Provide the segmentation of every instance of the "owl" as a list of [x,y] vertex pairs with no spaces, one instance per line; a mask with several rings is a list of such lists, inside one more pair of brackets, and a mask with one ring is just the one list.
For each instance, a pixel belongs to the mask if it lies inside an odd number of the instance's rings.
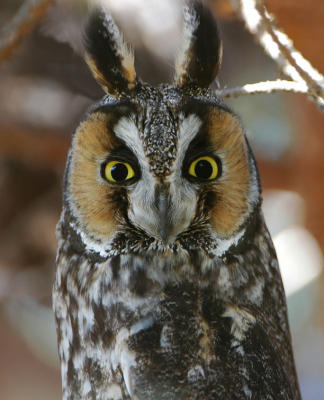
[[63,391],[63,399],[134,400],[300,399],[288,323],[285,297],[275,251],[261,212],[261,187],[256,163],[239,118],[209,87],[217,76],[221,63],[222,49],[218,29],[210,10],[199,1],[185,6],[183,47],[176,62],[174,83],[152,87],[136,77],[133,54],[110,15],[102,9],[93,10],[86,29],[86,60],[94,76],[106,94],[99,103],[93,105],[74,133],[65,173],[63,211],[58,227],[59,245],[53,299],[56,318]]

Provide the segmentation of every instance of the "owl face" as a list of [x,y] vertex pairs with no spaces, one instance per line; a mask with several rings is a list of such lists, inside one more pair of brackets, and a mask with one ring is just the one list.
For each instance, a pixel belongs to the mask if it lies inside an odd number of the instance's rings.
[[[170,247],[181,242],[181,238],[190,232],[195,235],[212,234],[217,238],[230,238],[242,229],[259,200],[256,166],[250,152],[239,120],[223,102],[208,90],[208,86],[215,76],[220,64],[220,45],[217,32],[211,32],[214,36],[212,57],[201,72],[202,59],[209,55],[202,53],[194,38],[199,36],[198,27],[190,22],[192,31],[185,44],[182,58],[177,64],[177,77],[174,85],[164,85],[154,88],[137,80],[129,48],[124,44],[116,27],[108,15],[100,12],[93,16],[88,29],[88,63],[98,81],[109,94],[89,112],[75,133],[67,171],[67,202],[80,230],[91,238],[105,244],[109,243],[118,235],[131,232],[133,236],[145,237],[147,241],[159,243],[161,247]],[[210,29],[215,29],[215,24],[212,20]],[[208,30],[208,20],[203,26]]]

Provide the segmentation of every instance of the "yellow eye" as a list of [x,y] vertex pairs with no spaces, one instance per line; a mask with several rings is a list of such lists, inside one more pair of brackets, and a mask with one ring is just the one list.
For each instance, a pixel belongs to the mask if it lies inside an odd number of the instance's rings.
[[131,166],[131,165],[125,162],[114,160],[115,161],[110,161],[105,165],[104,170],[104,176],[108,181],[116,183],[122,183],[131,179],[135,176],[135,174],[134,170]]
[[190,166],[188,171],[189,175],[190,175],[197,178],[201,180],[212,180],[218,177],[219,175],[220,170],[217,162],[213,157],[209,156],[202,156],[193,161]]

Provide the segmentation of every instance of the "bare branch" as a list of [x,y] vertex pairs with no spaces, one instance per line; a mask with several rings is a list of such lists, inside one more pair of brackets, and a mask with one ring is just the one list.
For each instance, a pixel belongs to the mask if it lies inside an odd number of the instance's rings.
[[11,56],[22,41],[33,29],[37,23],[44,15],[48,7],[56,0],[25,0],[17,13],[9,24],[3,28],[0,39],[0,63],[6,60]]
[[[309,94],[310,98],[316,102],[319,106],[324,107],[324,77],[295,49],[291,40],[280,30],[275,25],[274,18],[269,14],[265,6],[264,0],[232,0],[232,2],[245,23],[248,29],[257,39],[271,58],[278,64],[280,71],[291,78],[292,82],[288,85],[284,85],[280,88],[281,84],[277,80],[278,86],[274,85],[275,89],[271,89],[271,91],[295,91],[300,92]],[[256,92],[247,92],[242,88],[232,89],[235,95],[251,93],[267,93],[268,90],[262,91],[262,86],[268,87],[266,82],[260,82]],[[305,92],[303,83],[307,85],[308,90]],[[286,88],[291,87],[291,89]]]
[[[256,4],[256,7],[262,18],[262,22],[272,39],[278,46],[282,54],[290,65],[294,68],[303,80],[307,83],[311,90],[315,90],[315,95],[323,95],[324,92],[323,87],[324,77],[295,49],[291,40],[275,26],[275,22],[271,16],[267,12],[264,2],[259,0]],[[289,68],[288,71],[288,76],[289,75]]]
[[242,95],[255,94],[260,94],[278,92],[290,92],[306,94],[308,93],[308,86],[303,82],[296,82],[277,79],[279,80],[271,81],[258,82],[256,83],[243,85],[242,87],[228,88],[220,89],[216,91],[216,94],[222,97],[237,97]]

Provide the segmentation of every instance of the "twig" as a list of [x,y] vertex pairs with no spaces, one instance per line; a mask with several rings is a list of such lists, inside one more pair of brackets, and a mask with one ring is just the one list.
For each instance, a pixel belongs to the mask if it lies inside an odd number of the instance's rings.
[[[254,92],[252,87],[248,87],[249,92],[242,88],[235,88],[229,96],[251,93],[268,93],[271,86],[271,91],[288,91],[305,93],[320,106],[324,108],[324,77],[295,49],[291,40],[281,31],[275,25],[274,18],[270,16],[266,8],[263,0],[232,0],[232,2],[245,23],[248,29],[257,39],[269,55],[277,64],[281,72],[290,77],[293,81],[280,81],[286,82],[283,86],[279,80],[270,85],[268,82],[261,82],[255,86],[257,92]],[[225,91],[231,93],[229,89]]]
[[237,97],[242,95],[255,94],[269,93],[278,92],[290,92],[308,94],[308,89],[307,85],[303,82],[296,82],[277,79],[279,80],[271,81],[258,82],[256,83],[243,85],[242,87],[227,88],[216,90],[216,94],[222,97]]
[[43,17],[48,7],[56,0],[25,0],[22,5],[10,23],[3,28],[0,38],[0,63],[6,60],[11,56],[22,41],[32,30],[36,25],[39,20]]
[[[256,2],[256,9],[261,15],[263,24],[274,42],[278,45],[280,51],[290,65],[295,69],[302,79],[306,82],[310,89],[315,91],[315,95],[323,96],[324,92],[323,81],[324,83],[324,78],[294,47],[292,41],[282,32],[275,27],[275,23],[268,13],[264,4],[264,2],[260,0]],[[321,81],[323,85],[319,85]],[[290,75],[288,69],[287,73]]]

